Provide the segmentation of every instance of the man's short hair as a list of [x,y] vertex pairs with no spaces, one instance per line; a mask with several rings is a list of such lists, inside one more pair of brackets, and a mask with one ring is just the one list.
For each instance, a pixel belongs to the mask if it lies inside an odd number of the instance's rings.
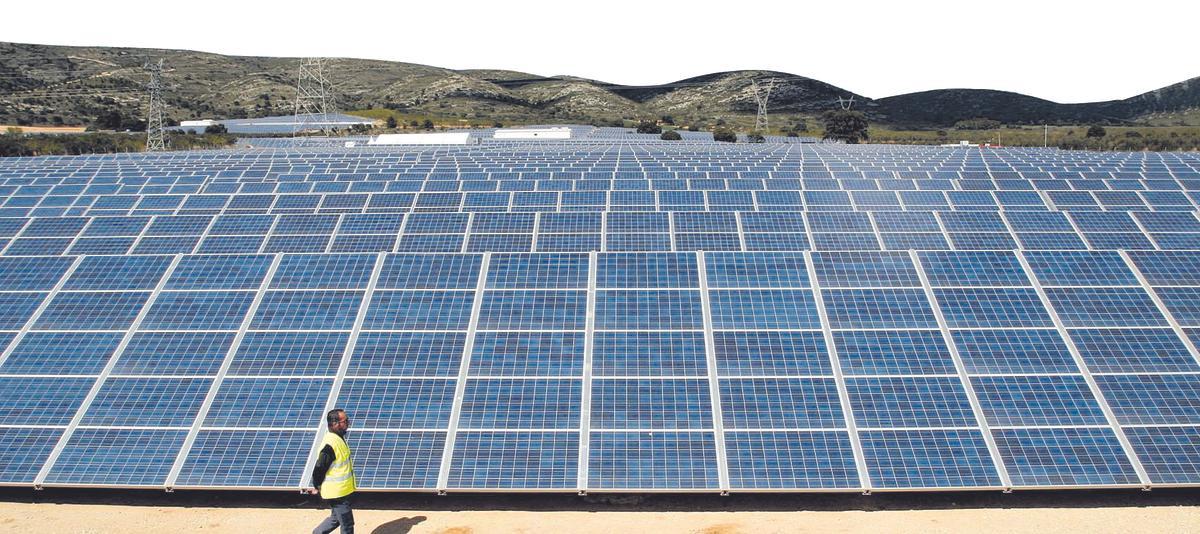
[[326,415],[327,424],[332,425],[340,421],[340,414],[344,413],[344,410],[336,408],[329,411]]

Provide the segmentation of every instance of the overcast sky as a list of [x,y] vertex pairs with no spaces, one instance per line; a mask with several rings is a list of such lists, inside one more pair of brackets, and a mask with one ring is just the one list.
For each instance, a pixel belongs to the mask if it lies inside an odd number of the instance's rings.
[[151,1],[132,0],[20,1],[5,3],[0,41],[67,45],[122,46],[185,49],[239,55],[351,57],[403,61],[456,69],[483,68],[515,70],[541,75],[567,74],[622,84],[656,84],[719,71],[742,69],[770,69],[814,78],[872,98],[940,88],[982,88],[1013,91],[1061,102],[1084,102],[1125,98],[1200,75],[1197,29],[1200,3],[1192,1],[1084,2],[1047,0],[798,2],[604,0],[548,1],[502,0],[487,2],[433,0],[268,2],[251,0]]

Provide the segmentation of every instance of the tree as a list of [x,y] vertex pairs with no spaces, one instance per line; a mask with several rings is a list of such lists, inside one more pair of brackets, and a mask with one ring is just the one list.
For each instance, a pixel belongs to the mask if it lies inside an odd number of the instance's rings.
[[206,134],[224,134],[228,133],[228,128],[224,125],[219,123],[215,123],[205,127],[204,132]]
[[843,141],[849,144],[855,144],[862,140],[868,139],[868,122],[866,116],[861,111],[831,110],[826,112],[821,116],[825,126],[824,138]]
[[1085,134],[1087,138],[1101,138],[1107,135],[1106,129],[1102,126],[1098,125],[1094,125],[1089,127]]
[[674,130],[670,130],[663,132],[660,136],[660,140],[676,141],[681,140],[682,136],[678,132]]
[[662,134],[662,128],[656,124],[652,122],[648,121],[641,121],[638,126],[636,132],[642,134]]
[[724,129],[718,129],[713,132],[713,137],[715,141],[722,142],[736,143],[737,137],[735,133],[730,130]]
[[974,118],[976,119],[963,120],[956,122],[954,126],[955,130],[988,130],[1000,128],[1001,123],[995,120],[984,118]]
[[388,129],[395,129],[397,126],[397,121],[394,115],[389,115],[386,120],[385,124]]

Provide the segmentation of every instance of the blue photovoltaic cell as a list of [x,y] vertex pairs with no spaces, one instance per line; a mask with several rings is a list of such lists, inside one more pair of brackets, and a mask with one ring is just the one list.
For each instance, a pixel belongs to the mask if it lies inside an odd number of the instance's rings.
[[46,295],[42,293],[0,293],[0,328],[12,330],[20,330],[31,317]]
[[1154,329],[1073,329],[1068,332],[1092,373],[1182,372],[1200,372],[1200,367],[1182,340],[1169,328]]
[[187,430],[109,429],[93,429],[83,428],[75,431],[45,479],[47,484],[87,484],[133,486],[155,486],[163,484],[187,435]]
[[1193,252],[1165,251],[1136,251],[1128,253],[1130,258],[1150,285],[1200,285],[1200,254]]
[[1024,253],[1034,273],[1043,285],[1100,286],[1138,285],[1137,279],[1117,253],[1112,252],[1064,251],[1045,252],[1029,251]]
[[586,291],[488,291],[484,293],[477,328],[484,330],[555,330],[582,330],[585,326],[586,318],[587,296]]
[[462,405],[462,412],[458,427],[476,429],[535,429],[542,430],[579,428],[582,382],[574,379],[506,379],[472,379],[467,382]]
[[588,256],[583,254],[498,254],[492,256],[488,269],[487,288],[492,289],[563,289],[586,288],[588,283]]
[[144,330],[236,330],[242,323],[255,296],[254,292],[177,291],[161,292],[151,306],[140,326]]
[[334,375],[344,353],[349,334],[338,332],[248,332],[244,337],[228,369],[230,375]]
[[1018,330],[956,330],[951,333],[967,372],[974,374],[1007,373],[1073,373],[1080,372],[1064,341],[1056,330],[1042,329],[1022,329]]
[[1022,267],[1014,253],[1003,251],[946,251],[942,252],[923,252],[918,255],[931,285],[937,287],[982,286],[1026,286],[1030,285]]
[[777,290],[710,290],[712,324],[715,329],[784,329],[819,328],[820,324],[812,292],[807,290]]
[[1125,424],[1200,424],[1200,374],[1184,374],[1180,375],[1103,375],[1095,377],[1096,381],[1120,423]]
[[0,374],[59,374],[92,375],[99,374],[115,351],[123,336],[121,333],[84,333],[56,332],[50,333],[30,332],[16,345],[0,367]]
[[73,258],[65,257],[0,257],[0,290],[45,291],[52,289],[71,265]]
[[689,379],[597,379],[592,382],[592,401],[591,424],[593,429],[695,429],[712,428],[712,404],[707,380]]
[[839,402],[836,384],[832,378],[806,379],[753,378],[749,379],[726,379],[719,382],[724,429],[821,428],[845,428],[845,423]]
[[863,452],[872,484],[880,488],[993,487],[1002,484],[981,433],[975,429],[958,430],[866,431],[860,433]]
[[634,254],[624,253],[620,254],[598,254],[597,279],[597,288],[699,288],[698,268],[695,254],[673,253]]
[[394,329],[399,330],[467,330],[475,293],[467,291],[377,291],[372,298],[363,325],[363,329],[376,330]]
[[913,330],[909,331],[839,331],[832,334],[844,375],[909,374],[956,374],[953,360],[940,331],[932,330]]
[[416,377],[457,376],[465,344],[465,334],[455,333],[362,332],[358,338],[346,373],[351,376],[411,376]]
[[445,444],[445,432],[404,432],[355,430],[350,439],[353,446],[353,457],[356,487],[366,489],[431,489],[436,486],[441,459]]
[[822,295],[830,327],[837,329],[868,328],[937,328],[938,324],[924,292],[918,289],[832,289],[823,291]]
[[934,292],[948,326],[952,328],[993,327],[1053,326],[1052,320],[1040,301],[1037,294],[1031,289],[1017,288],[973,288],[949,289],[935,288]]
[[0,483],[32,483],[46,459],[59,441],[63,430],[54,428],[2,427],[0,431],[0,447],[8,452],[8,460],[0,464]]
[[832,369],[826,344],[821,332],[740,332],[726,331],[712,333],[718,373],[722,376],[788,375],[832,375]]
[[482,255],[476,254],[457,255],[445,254],[392,254],[386,258],[377,283],[378,289],[474,289],[477,285],[482,263]]
[[577,484],[579,455],[579,434],[575,432],[468,432],[459,432],[456,439],[449,472],[448,487],[455,488],[521,489],[525,488],[548,489],[574,488]]
[[235,335],[231,332],[139,332],[133,336],[111,372],[120,375],[215,375],[227,354]]
[[316,428],[324,416],[323,411],[333,379],[254,379],[226,378],[214,398],[205,422],[206,427],[261,427]]
[[299,431],[277,430],[268,431],[226,430],[202,430],[198,434],[175,484],[181,487],[238,487],[299,488],[304,476],[302,472],[316,435],[314,431]]
[[695,291],[641,291],[605,290],[595,292],[595,328],[600,330],[651,329],[665,329],[674,330],[703,328],[703,322],[700,295]]
[[1200,427],[1126,427],[1124,431],[1152,482],[1167,484],[1189,484],[1200,483]]
[[715,441],[711,432],[592,432],[589,437],[588,487],[601,489],[714,489],[719,485]]
[[594,376],[705,376],[707,371],[704,335],[699,332],[595,332],[594,337],[592,372]]
[[737,489],[826,489],[859,487],[860,483],[849,436],[846,432],[816,431],[732,432],[728,431],[724,434],[728,461],[730,487]]
[[91,403],[80,424],[90,426],[130,426],[187,427],[191,425],[213,381],[207,378],[110,378],[104,383]]
[[114,292],[92,293],[87,292],[71,293],[64,292],[56,295],[46,308],[33,327],[39,330],[116,330],[128,328],[150,296],[149,292]]
[[988,376],[971,378],[980,405],[989,424],[997,426],[1057,426],[1080,425],[1106,425],[1106,418],[1081,375],[1065,376]]
[[166,256],[90,256],[84,258],[63,286],[64,290],[124,290],[153,289],[171,264],[171,258]]
[[1115,435],[1110,428],[1049,428],[1045,429],[997,429],[992,432],[1013,484],[1017,486],[1069,486],[1111,484],[1138,484],[1139,480]]
[[347,378],[340,389],[337,406],[353,416],[354,428],[384,429],[444,429],[448,424],[455,391],[454,381],[443,379],[387,379]]
[[705,257],[707,284],[709,288],[804,288],[809,286],[807,271],[803,255],[798,253],[708,253]]
[[812,258],[817,277],[823,288],[834,287],[919,287],[921,283],[908,252],[813,252]]
[[967,395],[958,377],[934,377],[906,378],[879,377],[875,378],[846,378],[846,387],[858,426],[862,428],[881,428],[977,426]]
[[273,289],[359,289],[366,288],[376,261],[376,256],[365,254],[321,254],[317,255],[284,255],[269,286]]
[[65,425],[71,420],[95,381],[95,378],[33,377],[0,377],[0,418],[0,424],[13,425]]
[[1200,326],[1200,287],[1161,287],[1154,290],[1177,322],[1183,326]]
[[1122,326],[1126,327],[1147,326],[1167,326],[1167,322],[1159,312],[1146,291],[1141,288],[1046,288],[1046,295],[1057,311],[1064,325],[1068,327]]
[[478,332],[475,339],[469,372],[475,376],[581,376],[583,369],[585,335],[580,332]]

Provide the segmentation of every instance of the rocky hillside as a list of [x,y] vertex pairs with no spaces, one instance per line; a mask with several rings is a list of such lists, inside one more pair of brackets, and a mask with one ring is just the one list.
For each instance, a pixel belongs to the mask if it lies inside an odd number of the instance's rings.
[[[855,109],[866,111],[874,122],[904,126],[948,126],[959,120],[982,117],[1013,124],[1070,123],[1124,123],[1200,107],[1200,84],[1198,78],[1121,101],[1082,104],[1061,104],[1013,93],[973,90],[937,90],[872,100],[817,80],[786,73],[758,71],[722,72],[654,86],[626,86],[568,76],[546,77],[505,70],[453,70],[415,64],[357,59],[334,59],[329,68],[342,110],[384,108],[474,123],[507,122],[585,122],[605,124],[626,119],[672,117],[677,123],[714,125],[723,121],[738,124],[752,122],[756,107],[751,80],[770,78],[779,80],[770,99],[772,125],[779,126],[838,107],[838,98],[855,97]],[[0,43],[0,124],[119,124],[129,128],[142,116],[143,86],[148,77],[141,66],[151,59],[165,59],[168,114],[173,121],[195,118],[237,118],[291,113],[298,59],[231,56],[188,51],[99,47],[72,47]]]

